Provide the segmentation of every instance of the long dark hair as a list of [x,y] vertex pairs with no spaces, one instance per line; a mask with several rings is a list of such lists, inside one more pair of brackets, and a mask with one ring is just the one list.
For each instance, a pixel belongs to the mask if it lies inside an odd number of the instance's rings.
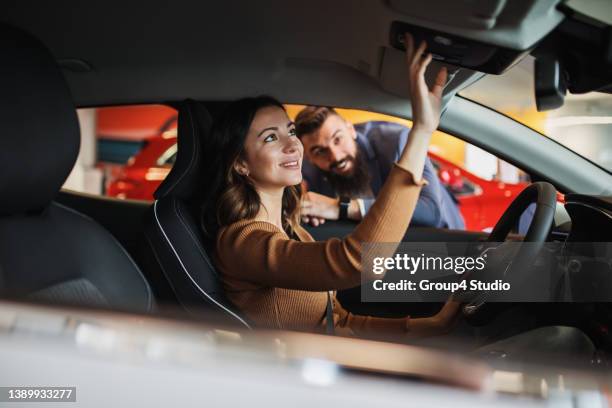
[[[214,122],[210,138],[204,141],[205,161],[203,168],[204,191],[206,192],[202,202],[202,213],[201,222],[203,231],[208,244],[214,245],[219,228],[241,220],[254,218],[260,210],[261,203],[259,195],[249,178],[238,173],[235,169],[236,162],[244,158],[244,146],[248,131],[256,114],[260,109],[273,106],[285,110],[284,106],[277,100],[269,96],[259,96],[240,99],[231,103]],[[285,187],[282,200],[283,218],[283,228],[290,234],[299,223],[299,213],[301,193],[299,186]]]

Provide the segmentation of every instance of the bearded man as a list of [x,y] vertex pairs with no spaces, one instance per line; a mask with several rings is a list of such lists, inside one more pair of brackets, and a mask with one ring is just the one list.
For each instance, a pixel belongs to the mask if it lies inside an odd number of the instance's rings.
[[[370,208],[390,171],[393,163],[397,161],[409,137],[410,129],[396,123],[377,121],[354,125],[343,118],[331,107],[308,106],[298,113],[295,120],[297,134],[304,146],[305,158],[302,171],[308,192],[302,206],[303,221],[316,226],[327,220],[349,219],[360,220]],[[441,183],[431,162],[427,157],[423,175],[428,184],[423,187],[410,225],[454,229],[464,229],[465,225],[454,198]]]

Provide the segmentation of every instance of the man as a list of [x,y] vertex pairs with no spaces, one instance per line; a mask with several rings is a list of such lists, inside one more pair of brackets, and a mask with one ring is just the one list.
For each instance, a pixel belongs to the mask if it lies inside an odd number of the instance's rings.
[[[390,171],[393,163],[397,161],[409,137],[409,128],[391,122],[369,122],[354,126],[339,115],[333,108],[310,106],[303,109],[297,116],[295,121],[297,134],[304,146],[305,156],[308,160],[303,163],[303,175],[309,191],[302,207],[303,221],[316,226],[327,220],[346,219],[360,220],[370,208]],[[429,184],[423,187],[410,225],[458,229],[464,229],[464,223],[454,199],[446,189],[441,185],[431,161],[427,158],[423,175]]]

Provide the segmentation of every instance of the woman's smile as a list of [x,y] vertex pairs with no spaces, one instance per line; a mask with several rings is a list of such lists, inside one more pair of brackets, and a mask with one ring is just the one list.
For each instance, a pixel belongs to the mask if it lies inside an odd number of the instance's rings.
[[298,158],[292,158],[292,159],[285,161],[281,163],[280,164],[281,167],[291,170],[301,170],[301,160]]

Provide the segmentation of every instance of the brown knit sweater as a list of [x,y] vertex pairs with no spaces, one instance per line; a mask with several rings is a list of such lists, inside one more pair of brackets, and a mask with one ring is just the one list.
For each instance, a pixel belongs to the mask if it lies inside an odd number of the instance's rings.
[[[390,173],[374,204],[353,232],[343,239],[334,238],[316,243],[308,232],[300,227],[295,230],[300,240],[290,239],[281,229],[268,222],[252,220],[242,220],[219,230],[216,251],[216,262],[221,272],[224,288],[229,299],[251,320],[259,327],[316,331],[324,331],[327,300],[326,291],[355,287],[361,283],[361,242],[400,242],[405,233],[415,208],[423,181],[416,182],[410,172],[396,164]],[[354,315],[344,310],[334,298],[334,319],[337,332],[353,333],[362,335],[406,332],[407,319],[378,318]]]

